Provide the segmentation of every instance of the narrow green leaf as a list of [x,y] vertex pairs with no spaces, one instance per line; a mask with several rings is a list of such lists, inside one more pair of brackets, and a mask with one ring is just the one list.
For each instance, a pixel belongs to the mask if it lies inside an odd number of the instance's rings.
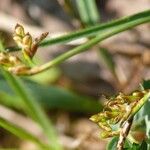
[[20,79],[3,70],[3,74],[6,79],[8,83],[12,89],[16,94],[17,95],[22,99],[26,106],[26,110],[28,110],[28,112],[31,116],[33,118],[37,121],[42,128],[45,134],[48,138],[49,144],[49,148],[55,150],[60,150],[62,149],[58,141],[57,136],[55,129],[52,125],[50,121],[47,117],[43,110],[40,106],[39,103],[36,102],[30,93],[27,88]]
[[[124,17],[120,19],[115,20],[110,22],[98,25],[88,28],[73,32],[72,32],[68,34],[64,35],[54,38],[48,38],[40,43],[40,46],[48,46],[54,44],[58,44],[70,42],[70,41],[84,37],[92,37],[98,35],[100,35],[106,33],[106,34],[111,31],[122,27],[126,28],[126,29],[120,31],[120,32],[136,26],[143,23],[150,22],[150,10],[146,10],[146,11],[141,12],[130,16]],[[5,48],[10,51],[15,51],[20,50],[20,49],[16,47],[13,47],[9,48]],[[127,25],[127,28],[126,27]]]
[[[70,33],[70,34],[62,36],[52,39],[47,39],[39,44],[41,45],[39,46],[45,46],[58,43],[62,43],[74,40],[75,39],[77,39],[81,37],[91,37],[95,35],[101,35],[103,36],[109,32],[113,32],[113,30],[121,29],[118,33],[122,31],[124,31],[131,28],[143,23],[150,22],[150,10],[145,11],[131,16],[126,17],[116,20],[113,21],[105,24],[102,24],[98,26],[96,26],[82,30]],[[109,35],[108,37],[110,37]]]
[[90,25],[88,26],[96,24],[100,19],[100,18],[96,4],[95,0],[78,0],[77,2],[76,0],[77,6],[77,7],[81,20],[85,25]]
[[[123,24],[121,22],[121,24],[118,28],[117,26],[112,29],[113,30],[108,30],[108,31],[98,35],[94,38],[93,38],[87,42],[86,43],[74,48],[69,51],[68,51],[57,57],[51,61],[39,67],[38,70],[34,69],[31,71],[26,73],[25,75],[33,75],[39,73],[55,66],[63,62],[69,58],[82,52],[84,52],[88,50],[93,46],[104,40],[113,36],[114,35],[124,31],[130,29],[135,26],[143,23],[146,22],[150,21],[150,15],[145,18],[140,18],[141,16],[139,18],[139,14],[134,16],[135,17],[131,22],[130,19],[131,19],[129,16],[127,22]],[[136,18],[138,20],[133,20]]]
[[[49,109],[56,109],[54,108],[72,111],[81,112],[86,112],[91,113],[89,112],[95,113],[99,112],[102,108],[102,105],[94,99],[90,98],[90,97],[78,95],[76,94],[61,88],[55,86],[43,85],[39,84],[29,80],[25,80],[25,84],[32,94],[36,101],[40,102],[43,106]],[[16,108],[16,107],[21,109],[24,108],[25,110],[24,102],[23,104],[22,100],[15,96],[12,92],[7,83],[4,79],[0,79],[0,102],[9,106],[12,106]],[[36,94],[39,93],[41,94]],[[12,98],[13,96],[13,100]]]
[[38,146],[41,147],[41,148],[46,150],[46,149],[48,150],[48,146],[47,148],[46,144],[44,144],[37,138],[33,135],[28,132],[22,128],[6,120],[1,117],[0,118],[0,126],[5,129],[7,130],[18,137],[24,140],[26,140],[30,141],[34,143]]
[[91,19],[92,24],[94,25],[98,23],[99,21],[100,23],[100,15],[96,2],[96,0],[91,0],[93,1],[89,0],[84,0],[87,2],[89,13],[89,15]]

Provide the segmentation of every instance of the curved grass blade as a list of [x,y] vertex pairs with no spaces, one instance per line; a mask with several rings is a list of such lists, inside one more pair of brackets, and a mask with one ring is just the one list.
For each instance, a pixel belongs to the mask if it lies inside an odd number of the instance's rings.
[[48,150],[48,147],[37,138],[35,136],[28,132],[24,129],[6,120],[1,117],[0,118],[0,126],[13,134],[20,138],[24,140],[27,140],[32,142],[36,144],[36,145],[42,149]]
[[[94,36],[103,34],[111,31],[112,30],[119,28],[123,26],[125,27],[126,25],[131,24],[131,27],[134,27],[138,25],[143,23],[150,22],[150,10],[147,10],[130,16],[125,17],[106,23],[98,25],[84,29],[78,31],[72,32],[68,34],[64,35],[54,38],[48,38],[43,41],[39,44],[42,47],[47,46],[55,44],[60,44],[69,42],[74,40],[77,39],[84,37],[92,37]],[[21,50],[17,47],[13,47],[9,48],[5,48],[9,51],[14,51]],[[135,25],[132,25],[133,24]]]
[[55,129],[52,125],[52,124],[49,119],[48,119],[46,115],[41,107],[38,102],[36,102],[32,96],[32,95],[28,94],[30,93],[27,89],[27,88],[22,82],[20,79],[3,70],[3,74],[7,81],[9,85],[18,97],[20,97],[23,101],[26,106],[26,109],[32,118],[37,121],[43,130],[43,131],[47,137],[49,142],[49,149],[56,150],[62,150],[61,146],[58,141],[57,136]]

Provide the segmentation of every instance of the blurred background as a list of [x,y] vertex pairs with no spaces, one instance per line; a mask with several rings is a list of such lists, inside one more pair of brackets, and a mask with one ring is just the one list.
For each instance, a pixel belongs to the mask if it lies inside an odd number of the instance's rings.
[[[88,119],[91,115],[100,111],[105,100],[104,95],[109,96],[114,95],[119,92],[130,93],[139,88],[139,84],[145,79],[149,79],[150,75],[150,24],[145,24],[112,37],[96,46],[88,51],[75,56],[66,61],[60,65],[40,74],[25,78],[25,80],[31,80],[28,85],[31,92],[46,110],[48,115],[50,116],[59,134],[59,138],[65,149],[74,150],[104,150],[109,139],[103,140],[99,139],[100,129]],[[94,14],[90,21],[90,19],[86,18],[86,14],[93,14],[90,11],[84,12],[83,0],[6,0],[0,3],[0,36],[3,40],[6,47],[14,46],[15,44],[11,37],[16,23],[22,24],[25,28],[25,30],[30,32],[35,37],[41,33],[47,31],[49,32],[49,37],[54,37],[98,24],[104,23],[125,16],[140,12],[150,8],[150,0],[91,0],[94,4]],[[24,114],[21,109],[19,101],[17,97],[11,98],[12,93],[8,86],[3,79],[1,76],[0,85],[0,115],[7,118],[11,121],[18,123],[33,132],[38,136],[42,138],[41,130],[28,118],[18,115],[18,114]],[[44,63],[52,59],[68,50],[81,44],[88,39],[85,38],[68,44],[56,45],[44,48],[39,48],[36,58],[38,63]],[[34,145],[29,142],[20,140],[5,130],[0,127],[0,148],[6,148],[15,147],[24,150],[34,149]],[[17,114],[9,110],[8,107],[12,108]]]

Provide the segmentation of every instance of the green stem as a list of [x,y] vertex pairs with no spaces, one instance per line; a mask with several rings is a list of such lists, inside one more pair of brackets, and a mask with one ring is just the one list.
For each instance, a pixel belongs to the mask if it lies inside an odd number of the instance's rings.
[[122,128],[121,129],[119,139],[117,145],[117,150],[123,150],[123,145],[124,147],[125,140],[128,135],[129,132],[132,125],[133,120],[134,116],[141,108],[148,100],[150,97],[150,92],[148,92],[148,94],[147,92],[141,100],[140,98],[140,100],[137,104],[133,109],[130,116],[129,117],[123,124]]
[[[28,72],[24,75],[31,75],[41,72],[50,68],[61,63],[71,57],[82,52],[86,51],[93,46],[98,43],[116,34],[132,28],[147,21],[147,18],[143,19],[141,19],[131,22],[129,21],[128,23],[120,25],[120,27],[112,29],[113,30],[108,31],[105,33],[101,34],[90,40],[84,44],[74,48],[71,50],[57,57],[51,61],[41,66],[33,68]],[[150,21],[150,16],[149,19]]]
[[[127,23],[137,22],[137,24],[135,24],[135,26],[142,23],[149,22],[150,20],[150,10],[147,10],[136,14],[119,19],[111,22],[98,25],[88,28],[77,31],[61,36],[54,38],[48,38],[40,43],[39,46],[41,47],[48,46],[54,44],[58,44],[70,42],[70,41],[84,37],[91,37],[96,35],[106,33],[104,32],[110,31],[121,26],[122,25],[129,24]],[[13,47],[9,48],[5,48],[9,51],[14,51],[21,50],[17,47]]]
[[40,124],[45,134],[48,138],[49,146],[50,150],[60,150],[62,149],[58,141],[55,130],[50,121],[47,117],[40,105],[39,105],[29,93],[27,90],[27,88],[23,84],[20,79],[16,77],[5,71],[3,71],[3,74],[10,86],[16,94],[17,95],[23,100],[26,105],[26,107],[31,116]]
[[144,96],[133,109],[131,114],[129,118],[128,119],[132,118],[141,108],[148,100],[150,97],[150,92],[149,92],[144,95]]

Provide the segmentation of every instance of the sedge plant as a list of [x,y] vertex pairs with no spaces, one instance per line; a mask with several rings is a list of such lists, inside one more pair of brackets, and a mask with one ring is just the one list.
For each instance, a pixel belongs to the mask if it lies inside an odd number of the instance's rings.
[[[23,82],[19,76],[29,76],[43,72],[55,66],[60,64],[66,60],[76,55],[86,51],[102,41],[122,32],[130,29],[138,25],[150,22],[150,9],[142,12],[113,21],[107,23],[89,27],[81,30],[69,33],[69,34],[54,38],[47,38],[48,32],[41,34],[38,38],[33,38],[31,34],[25,31],[24,27],[20,24],[16,24],[14,31],[13,38],[17,45],[17,46],[9,48],[1,48],[0,57],[0,66],[3,74],[13,91],[21,98],[24,103],[26,107],[26,112],[33,120],[39,124],[47,138],[47,143],[44,143],[29,133],[18,127],[18,131],[16,125],[10,123],[2,118],[0,118],[0,126],[6,129],[19,137],[24,137],[24,139],[28,139],[37,144],[41,149],[58,150],[62,150],[62,147],[58,140],[58,136],[52,124],[41,107],[30,94],[27,89]],[[116,98],[108,100],[108,101],[102,112],[98,114],[91,117],[91,120],[97,123],[104,131],[102,135],[105,138],[110,137],[114,137],[119,135],[119,139],[117,139],[118,144],[116,144],[116,148],[119,150],[123,149],[129,132],[134,121],[134,117],[140,109],[148,100],[150,96],[150,90],[143,90],[141,91],[135,92],[130,95],[125,95],[121,92]],[[33,59],[39,47],[50,46],[53,44],[61,44],[69,42],[84,37],[91,38],[84,43],[70,50],[69,50],[46,63],[42,65],[35,64]],[[21,57],[12,54],[13,51],[21,51]],[[113,126],[118,125],[119,122],[119,127],[117,130],[113,130]],[[111,144],[108,149],[110,149],[115,145]],[[134,145],[134,142],[131,143]]]

